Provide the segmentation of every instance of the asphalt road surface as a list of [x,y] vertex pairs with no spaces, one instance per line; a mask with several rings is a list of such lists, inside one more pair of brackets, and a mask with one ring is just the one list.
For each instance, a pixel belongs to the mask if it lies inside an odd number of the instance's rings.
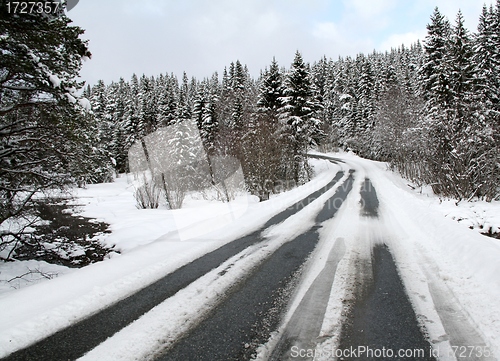
[[31,360],[42,361],[73,360],[80,357],[104,341],[177,292],[246,248],[263,241],[262,233],[268,228],[281,222],[302,209],[334,186],[343,176],[344,172],[338,172],[328,184],[292,205],[269,220],[258,230],[225,245],[199,258],[130,296],[93,315],[58,332],[26,348],[13,353],[1,360]]
[[353,350],[358,351],[353,353],[349,351],[345,360],[418,360],[422,361],[435,360],[432,355],[430,343],[426,340],[418,324],[415,313],[405,291],[397,270],[396,266],[387,246],[379,244],[374,247],[372,263],[373,267],[373,280],[368,280],[361,286],[363,290],[358,293],[359,297],[354,304],[349,320],[345,323],[341,340],[338,350]]
[[282,314],[285,309],[298,272],[309,255],[314,249],[319,239],[318,230],[322,222],[333,217],[351,190],[354,179],[352,171],[349,176],[330,199],[326,202],[315,218],[315,225],[299,236],[283,245],[276,251],[233,291],[212,313],[187,335],[162,354],[157,360],[179,360],[250,360],[256,349],[259,345],[267,341],[271,333],[277,329]]
[[[26,348],[14,353],[1,360],[72,360],[77,359],[168,298],[247,248],[265,241],[265,231],[294,215],[336,185],[335,193],[324,203],[314,219],[314,224],[300,235],[284,243],[243,278],[236,280],[217,305],[197,324],[175,342],[156,350],[156,360],[251,360],[259,346],[266,343],[273,332],[277,331],[308,259],[319,242],[322,223],[333,218],[353,188],[356,173],[351,169],[342,184],[338,184],[345,174],[340,172],[326,185],[271,218],[258,230],[231,242],[201,257],[107,308]],[[377,241],[371,249],[371,259],[359,259],[357,271],[351,276],[358,278],[355,298],[350,307],[350,316],[343,325],[338,349],[353,349],[358,351],[343,359],[362,360],[433,360],[430,345],[421,331],[388,246]],[[327,307],[337,266],[346,252],[345,239],[337,238],[329,255],[324,268],[310,285],[295,311],[283,329],[270,355],[271,360],[295,360],[311,358],[294,358],[289,354],[293,346],[314,350]],[[375,189],[369,179],[365,178],[359,190],[361,199],[360,212],[362,217],[377,223],[379,202]],[[400,351],[413,353],[398,357]]]
[[[419,360],[424,361],[436,360],[432,355],[432,348],[420,329],[415,313],[406,293],[395,263],[387,245],[377,242],[372,248],[371,270],[367,262],[361,258],[359,266],[361,278],[356,291],[356,298],[352,306],[350,316],[343,326],[341,340],[338,349],[345,353],[344,360]],[[378,209],[379,203],[376,191],[369,179],[365,178],[360,192],[361,198],[361,216],[376,219],[378,215]]]

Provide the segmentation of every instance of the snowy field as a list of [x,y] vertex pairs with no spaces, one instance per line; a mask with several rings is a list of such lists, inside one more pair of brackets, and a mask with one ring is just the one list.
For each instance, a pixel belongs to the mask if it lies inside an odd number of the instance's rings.
[[[409,187],[404,179],[386,170],[385,164],[364,160],[349,154],[334,154],[346,160],[346,164],[335,165],[323,160],[312,160],[316,173],[315,178],[307,184],[259,203],[255,197],[242,194],[229,204],[197,197],[189,197],[181,210],[140,210],[136,208],[131,180],[124,175],[111,184],[92,185],[75,191],[75,204],[81,205],[81,214],[110,223],[112,232],[103,241],[121,251],[104,261],[79,269],[74,269],[33,261],[0,264],[1,291],[0,304],[1,310],[16,310],[0,313],[0,357],[77,321],[153,282],[183,265],[235,238],[256,229],[267,219],[330,181],[339,169],[356,168],[356,183],[345,204],[335,218],[324,223],[321,241],[297,293],[299,297],[325,264],[321,254],[327,254],[336,238],[342,237],[347,241],[348,251],[339,266],[322,331],[323,336],[337,334],[342,318],[342,297],[348,298],[350,263],[366,235],[381,237],[391,247],[409,295],[421,320],[428,328],[430,337],[440,346],[442,352],[449,351],[450,344],[440,337],[444,332],[427,286],[432,276],[437,288],[448,290],[457,300],[456,304],[467,314],[494,349],[500,344],[500,241],[478,234],[491,227],[492,232],[500,232],[500,203],[473,202],[456,204],[451,200],[441,200],[427,192]],[[169,330],[159,329],[175,337],[176,325],[183,325],[193,314],[205,311],[229,285],[231,277],[237,277],[289,238],[307,228],[319,204],[333,194],[334,188],[293,217],[269,232],[269,250],[255,249],[245,250],[246,255],[224,279],[215,276],[220,270],[214,270],[157,307],[108,341],[106,347],[97,347],[86,359],[127,359],[126,355],[146,354],[152,343],[130,342],[124,354],[120,354],[130,338],[141,333],[151,340],[156,316],[171,317]],[[359,189],[365,176],[371,179],[380,201],[381,225],[371,228],[359,218]],[[6,282],[25,273],[30,268],[51,276],[24,281],[19,279]],[[336,338],[326,337],[322,348],[336,342]],[[263,358],[266,353],[265,345],[261,352]]]

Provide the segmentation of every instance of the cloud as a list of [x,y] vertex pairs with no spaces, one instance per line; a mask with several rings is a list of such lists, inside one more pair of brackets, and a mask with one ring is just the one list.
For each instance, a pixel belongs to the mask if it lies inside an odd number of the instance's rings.
[[127,14],[130,15],[146,17],[161,17],[165,16],[166,12],[166,3],[149,0],[142,0],[139,2],[128,2],[124,1],[122,5],[122,11]]
[[395,34],[391,35],[385,40],[381,43],[378,49],[380,51],[388,51],[392,48],[398,48],[403,44],[408,47],[413,44],[418,40],[423,41],[426,35],[425,30],[420,32],[409,32],[401,34]]
[[334,23],[330,22],[322,22],[314,25],[314,27],[312,31],[313,36],[322,39],[337,39],[339,35],[339,32],[336,25]]
[[490,6],[490,4],[495,5],[495,0],[421,0],[419,1],[413,2],[412,6],[415,12],[421,12],[428,11],[426,22],[428,24],[431,14],[429,11],[434,9],[437,6],[442,14],[446,16],[451,23],[454,24],[457,12],[460,9],[464,15],[466,27],[471,31],[476,31],[479,15],[481,12],[483,4]]
[[375,18],[388,13],[397,4],[397,0],[378,0],[374,1],[358,0],[345,0],[344,4],[347,9],[354,12],[357,16],[366,19],[370,19]]
[[69,14],[76,24],[87,30],[84,38],[90,39],[90,49],[93,54],[92,60],[84,64],[81,74],[92,85],[100,78],[108,82],[122,78],[129,79],[132,73],[154,75],[171,72],[181,77],[183,71],[200,79],[211,76],[214,71],[221,72],[230,62],[238,60],[247,65],[253,76],[258,76],[260,70],[269,65],[274,55],[281,66],[289,67],[296,50],[301,51],[305,60],[311,62],[318,60],[324,55],[335,59],[339,56],[353,56],[360,52],[368,53],[375,49],[384,51],[425,37],[425,27],[436,3],[453,23],[458,7],[462,8],[468,28],[473,31],[484,1],[488,4],[496,0],[419,0],[411,2],[392,0],[184,0],[86,0],[80,2]]

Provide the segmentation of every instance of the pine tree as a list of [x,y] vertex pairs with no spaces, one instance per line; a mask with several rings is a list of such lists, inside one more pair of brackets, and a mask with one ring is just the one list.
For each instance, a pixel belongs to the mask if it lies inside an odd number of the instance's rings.
[[130,149],[133,144],[139,139],[144,136],[140,127],[138,113],[138,106],[139,82],[136,74],[133,74],[130,83],[128,95],[125,106],[124,122],[125,142],[125,148]]
[[247,114],[248,106],[248,99],[247,95],[249,82],[249,77],[247,72],[239,60],[235,63],[231,63],[230,70],[229,79],[231,86],[231,115],[228,126],[231,129],[241,136],[245,126],[245,118]]
[[370,141],[374,124],[374,115],[376,110],[375,77],[372,70],[371,60],[359,54],[356,60],[357,75],[356,104],[356,108],[357,112],[356,117],[356,138],[359,145],[357,150],[361,156],[369,156],[370,148]]
[[[87,152],[90,138],[86,132],[90,125],[90,120],[82,114],[90,105],[86,99],[78,99],[77,92],[84,84],[76,81],[82,64],[82,59],[91,55],[86,42],[79,38],[84,33],[81,28],[70,25],[71,20],[66,17],[63,10],[55,18],[34,12],[27,14],[9,14],[5,5],[0,7],[0,130],[0,224],[13,217],[22,216],[32,208],[31,200],[34,195],[56,188],[63,188],[73,183],[86,171],[81,166],[83,160],[92,155]],[[0,243],[18,235],[0,232]]]
[[313,94],[309,68],[304,62],[300,53],[297,51],[290,70],[286,76],[285,83],[284,95],[281,99],[282,105],[280,109],[281,133],[283,137],[287,140],[293,161],[291,167],[294,180],[299,183],[309,178],[309,171],[307,161],[305,156],[310,146],[315,142],[313,137],[319,130],[319,120],[314,117],[318,106]]
[[342,60],[339,66],[335,87],[337,93],[338,111],[336,125],[338,130],[339,144],[343,149],[348,150],[357,151],[360,147],[357,140],[358,134],[358,125],[360,122],[360,116],[358,111],[357,96],[356,90],[357,88],[358,76],[356,64],[349,56],[346,59]]
[[118,173],[124,173],[127,169],[127,155],[128,149],[126,149],[125,138],[124,122],[128,92],[128,85],[123,78],[120,78],[114,93],[114,105],[112,115],[112,127],[113,125],[112,141],[110,147],[112,159],[114,158],[115,168]]
[[217,93],[217,80],[212,79],[212,81],[205,79],[198,87],[198,91],[193,104],[193,120],[197,124],[204,147],[205,151],[210,155],[214,155],[216,150],[216,137],[218,128],[218,124],[216,111]]
[[[474,99],[474,95],[476,91],[475,84],[477,78],[475,65],[473,57],[474,55],[472,47],[472,43],[467,30],[464,25],[464,19],[460,10],[457,15],[456,22],[451,38],[450,45],[450,50],[447,58],[451,68],[450,91],[452,97],[450,107],[454,109],[456,113],[456,118],[460,119],[465,117],[465,113],[474,101],[480,99]],[[455,126],[461,128],[461,124],[455,124]],[[460,129],[453,129],[460,134]]]
[[192,116],[191,101],[189,94],[190,93],[189,86],[189,81],[186,73],[184,71],[183,75],[183,79],[181,87],[179,93],[177,105],[175,122],[181,122],[185,120],[190,120]]
[[267,68],[262,75],[260,83],[260,90],[257,103],[258,108],[262,111],[270,113],[271,116],[277,116],[278,109],[281,107],[281,99],[283,96],[283,75],[281,72],[277,62],[274,57],[268,71]]
[[176,117],[178,111],[179,85],[176,77],[173,75],[169,76],[167,75],[159,80],[157,86],[157,97],[158,101],[157,118],[156,122],[159,127],[163,127],[171,125]]
[[443,178],[439,175],[445,173],[443,169],[447,170],[451,168],[449,155],[453,148],[451,143],[452,129],[449,119],[453,96],[450,85],[452,68],[449,62],[449,52],[451,40],[451,28],[447,19],[442,15],[436,7],[431,19],[431,23],[427,26],[428,32],[424,46],[425,55],[423,64],[420,70],[423,97],[426,101],[427,112],[428,116],[426,125],[429,142],[431,149],[428,158],[430,172],[436,181],[433,188],[436,193],[446,192],[447,185],[437,180]]
[[142,75],[139,82],[138,103],[137,115],[138,119],[138,127],[139,135],[142,137],[153,132],[157,129],[156,104],[155,94],[154,87],[154,80]]
[[489,110],[500,111],[499,105],[500,103],[500,75],[494,70],[500,68],[500,21],[497,14],[500,12],[500,4],[497,5],[498,10],[496,12],[491,6],[489,10],[484,5],[479,20],[478,31],[474,39],[474,61],[477,67],[478,82],[483,96],[483,101]]
[[428,103],[430,108],[435,108],[444,110],[448,109],[452,99],[450,92],[449,82],[451,78],[449,64],[446,60],[450,41],[451,29],[448,20],[440,13],[438,8],[436,7],[431,18],[431,23],[427,25],[428,34],[427,34],[424,46],[425,54],[424,63],[421,69],[421,78],[423,89],[423,97]]

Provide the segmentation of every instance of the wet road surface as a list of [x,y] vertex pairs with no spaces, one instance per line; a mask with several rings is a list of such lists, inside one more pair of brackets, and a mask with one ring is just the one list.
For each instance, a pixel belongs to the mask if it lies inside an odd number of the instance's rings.
[[19,350],[1,360],[32,360],[41,361],[72,360],[80,357],[156,306],[228,259],[248,247],[264,240],[262,234],[264,230],[283,221],[299,211],[330,189],[343,177],[344,173],[340,171],[335,176],[328,184],[287,208],[267,221],[259,230],[229,243],[203,256],[171,273],[134,294],[87,318],[72,325],[24,349]]
[[316,217],[314,226],[304,233],[283,245],[265,261],[246,279],[204,320],[184,337],[163,353],[157,360],[250,360],[257,347],[268,340],[271,333],[276,330],[290,297],[290,291],[297,279],[296,275],[318,242],[320,223],[333,217],[351,190],[354,179],[352,171],[350,175],[326,203]]
[[[337,348],[346,354],[344,360],[418,360],[422,361],[433,360],[431,345],[426,339],[420,328],[413,308],[407,295],[393,258],[387,245],[380,243],[373,245],[371,262],[359,258],[358,270],[359,280],[358,287],[355,291],[356,298],[351,308],[350,316],[343,326],[340,344]],[[375,190],[370,180],[366,177],[360,191],[361,199],[361,217],[377,219],[379,202]],[[366,238],[367,246],[370,247],[370,240]]]
[[[373,280],[367,282],[363,285],[364,289],[354,304],[350,318],[344,326],[340,344],[338,348],[342,350],[364,350],[363,353],[348,354],[345,360],[372,360],[376,359],[383,360],[433,360],[430,343],[426,340],[418,324],[416,316],[400,278],[392,256],[387,246],[379,244],[374,247],[372,263],[373,267]],[[379,353],[382,357],[375,357]]]

